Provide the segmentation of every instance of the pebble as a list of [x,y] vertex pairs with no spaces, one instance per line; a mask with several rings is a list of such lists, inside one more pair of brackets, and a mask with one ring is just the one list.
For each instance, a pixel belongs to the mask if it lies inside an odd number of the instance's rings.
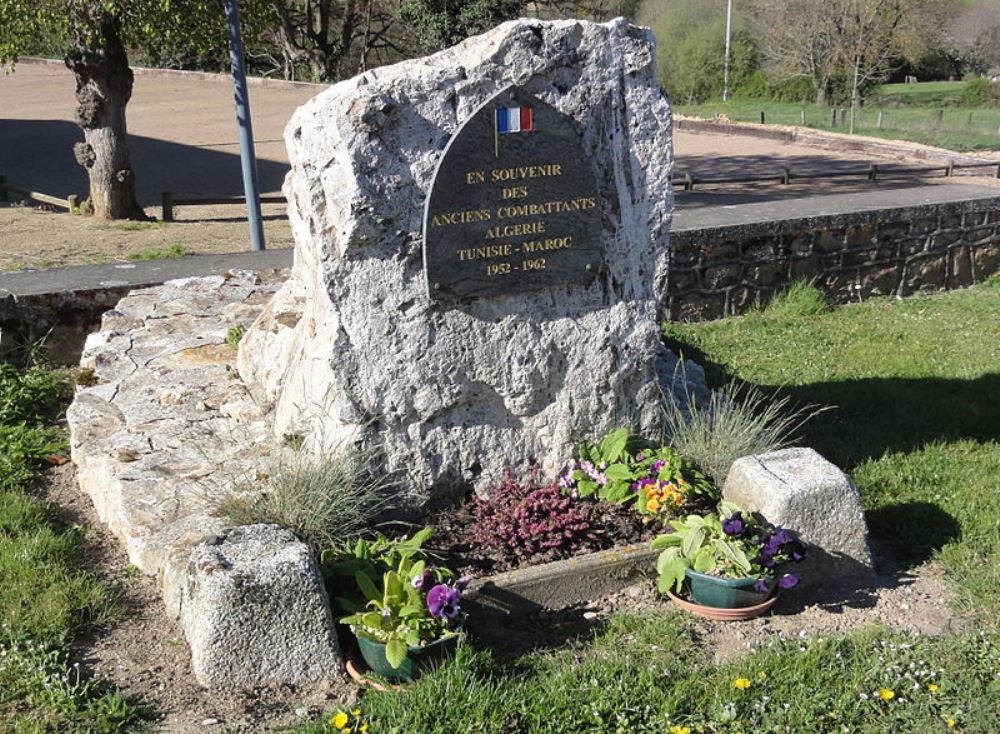
[[583,613],[583,618],[588,621],[592,621],[598,618],[598,613],[593,611],[588,611]]
[[201,721],[201,726],[212,726],[221,723],[220,719],[214,718],[207,718]]
[[296,708],[294,712],[297,717],[301,719],[309,718],[309,709],[306,707],[300,707]]

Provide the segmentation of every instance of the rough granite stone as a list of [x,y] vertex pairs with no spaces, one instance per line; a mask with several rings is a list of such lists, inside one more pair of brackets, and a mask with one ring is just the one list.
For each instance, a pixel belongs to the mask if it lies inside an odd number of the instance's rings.
[[849,477],[811,448],[792,448],[740,458],[732,465],[723,487],[723,497],[751,511],[758,511],[769,521],[794,531],[811,546],[806,562],[793,570],[808,581],[822,582],[869,573],[873,566],[867,538],[867,527],[859,494]]
[[215,539],[196,546],[190,555],[181,603],[181,623],[192,650],[192,666],[199,683],[207,687],[238,689],[278,683],[309,684],[331,679],[341,673],[341,661],[333,621],[321,574],[309,549],[290,532],[274,525],[253,525],[226,530]]
[[[67,415],[71,433],[71,447],[81,489],[91,497],[99,516],[123,544],[133,565],[158,578],[168,614],[182,618],[199,678],[205,685],[238,687],[323,681],[340,670],[326,595],[308,552],[285,532],[275,537],[273,528],[246,541],[230,540],[223,550],[204,542],[218,543],[227,522],[216,515],[216,503],[234,483],[268,469],[273,443],[266,417],[240,382],[232,364],[236,352],[225,343],[231,326],[250,324],[277,286],[248,272],[170,282],[159,287],[134,291],[103,319],[102,330],[88,338],[82,360],[96,384],[79,388]],[[244,634],[256,644],[276,646],[247,655],[238,643],[227,654],[218,637],[229,633],[226,624],[245,624]],[[196,558],[231,557],[238,561],[239,573],[204,579],[205,566],[191,565],[192,553]],[[253,630],[252,617],[274,629]],[[271,620],[284,619],[289,610],[298,610],[277,628]]]
[[[332,86],[297,111],[284,132],[292,169],[284,184],[296,246],[292,275],[241,342],[237,363],[242,378],[262,404],[274,407],[277,434],[302,433],[318,451],[364,436],[382,446],[390,469],[413,493],[447,493],[466,483],[483,490],[507,467],[522,468],[535,462],[554,475],[579,439],[625,423],[651,433],[659,426],[661,389],[671,389],[675,359],[660,341],[658,305],[665,286],[667,242],[673,204],[669,180],[672,161],[670,108],[654,74],[655,56],[651,33],[619,19],[605,24],[521,19],[428,57],[374,70]],[[447,306],[427,299],[422,268],[422,215],[435,167],[450,136],[481,105],[509,84],[516,84],[573,119],[582,133],[582,146],[596,178],[607,273],[595,283],[484,298]]]

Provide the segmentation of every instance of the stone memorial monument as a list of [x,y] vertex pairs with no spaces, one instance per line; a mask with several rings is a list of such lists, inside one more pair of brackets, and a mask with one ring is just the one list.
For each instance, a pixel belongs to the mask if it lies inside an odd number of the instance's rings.
[[292,169],[284,185],[296,244],[292,275],[241,341],[237,367],[258,401],[273,408],[277,435],[302,434],[314,450],[325,451],[352,441],[375,441],[414,502],[470,485],[483,490],[509,466],[519,470],[537,462],[551,476],[570,455],[576,441],[626,423],[653,436],[660,419],[661,394],[673,377],[675,360],[661,342],[658,306],[664,291],[671,210],[671,117],[667,99],[655,78],[652,34],[620,19],[607,23],[517,20],[426,58],[381,68],[334,85],[298,110],[285,132]]

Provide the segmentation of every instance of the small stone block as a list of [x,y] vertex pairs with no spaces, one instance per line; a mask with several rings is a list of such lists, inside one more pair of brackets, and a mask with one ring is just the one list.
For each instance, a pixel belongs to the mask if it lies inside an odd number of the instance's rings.
[[793,448],[741,458],[734,462],[724,483],[723,497],[750,511],[760,512],[768,521],[793,531],[810,546],[807,560],[793,571],[809,582],[822,583],[840,577],[867,575],[873,569],[863,509],[858,491],[847,475],[812,448]]
[[328,599],[320,572],[308,548],[287,530],[271,525],[254,525],[231,529],[195,547],[189,559],[181,606],[181,624],[191,647],[193,670],[199,683],[210,688],[245,689],[274,684],[314,684],[332,679],[342,672],[341,659]]

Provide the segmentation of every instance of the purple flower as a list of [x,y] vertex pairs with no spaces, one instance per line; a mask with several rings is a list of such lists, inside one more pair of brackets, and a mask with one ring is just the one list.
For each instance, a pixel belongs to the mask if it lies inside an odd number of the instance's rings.
[[760,579],[754,583],[753,588],[756,591],[760,593],[766,593],[769,591],[768,584],[764,579]]
[[746,523],[742,517],[742,513],[738,511],[722,522],[722,527],[725,534],[731,536],[740,536],[746,531]]
[[666,463],[666,461],[662,459],[654,461],[650,468],[652,473],[658,473]]
[[414,578],[411,582],[414,589],[422,589],[431,585],[435,580],[435,576],[432,570],[426,570],[421,575]]
[[468,585],[473,579],[473,576],[466,575],[459,578],[455,583],[455,588],[462,592],[463,592]]
[[636,455],[636,460],[640,462],[645,461],[646,457],[644,453],[640,453]]
[[427,595],[427,604],[430,615],[435,618],[451,620],[458,616],[460,612],[461,591],[445,584],[439,584],[430,589]]
[[778,579],[778,586],[783,589],[789,589],[793,587],[798,584],[799,580],[795,575],[791,574],[787,574]]

